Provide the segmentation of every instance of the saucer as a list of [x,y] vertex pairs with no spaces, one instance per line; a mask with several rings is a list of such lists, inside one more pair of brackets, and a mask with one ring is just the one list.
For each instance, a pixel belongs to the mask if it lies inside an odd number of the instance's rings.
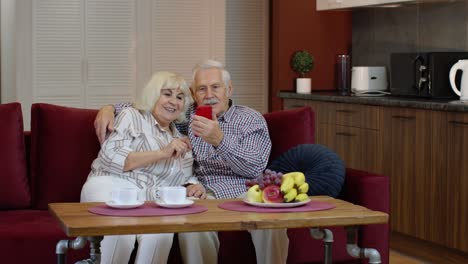
[[144,201],[138,201],[134,203],[130,203],[122,204],[117,203],[114,201],[109,201],[105,202],[107,206],[118,209],[125,209],[136,208],[144,204]]
[[184,203],[176,204],[171,204],[165,203],[159,200],[156,200],[155,202],[158,206],[166,208],[182,208],[187,207],[193,204],[194,202],[193,200],[187,199],[186,199]]

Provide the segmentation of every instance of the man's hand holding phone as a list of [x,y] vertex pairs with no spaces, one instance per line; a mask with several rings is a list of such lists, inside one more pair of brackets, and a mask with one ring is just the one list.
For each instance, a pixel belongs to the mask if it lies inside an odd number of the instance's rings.
[[[206,142],[216,147],[219,145],[222,140],[224,135],[220,128],[217,120],[213,117],[212,106],[208,105],[197,106],[195,113],[191,126],[193,132],[195,136],[200,136]],[[201,119],[199,116],[205,117]]]
[[201,106],[197,106],[195,114],[199,116],[202,116],[206,118],[211,120],[212,118],[212,109],[211,105],[199,105]]
[[[196,107],[195,115],[204,117],[211,120],[212,118],[212,109],[211,105],[201,105]],[[195,136],[198,137],[198,134],[194,132]]]

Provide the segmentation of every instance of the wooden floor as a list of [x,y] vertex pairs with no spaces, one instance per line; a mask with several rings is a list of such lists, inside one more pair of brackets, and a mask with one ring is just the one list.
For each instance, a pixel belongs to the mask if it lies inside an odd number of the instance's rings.
[[417,239],[404,235],[392,232],[390,242],[390,264],[419,264],[423,263],[436,264],[468,264],[468,253],[446,248],[438,245]]
[[429,263],[431,262],[426,262],[422,260],[409,256],[394,250],[390,250],[390,264],[418,264]]

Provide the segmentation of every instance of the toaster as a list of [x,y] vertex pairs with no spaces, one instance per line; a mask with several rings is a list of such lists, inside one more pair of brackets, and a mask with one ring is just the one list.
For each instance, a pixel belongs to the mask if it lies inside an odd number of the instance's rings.
[[351,68],[351,89],[352,93],[356,94],[375,93],[386,93],[383,91],[387,90],[387,86],[388,86],[386,70],[385,66],[357,66]]

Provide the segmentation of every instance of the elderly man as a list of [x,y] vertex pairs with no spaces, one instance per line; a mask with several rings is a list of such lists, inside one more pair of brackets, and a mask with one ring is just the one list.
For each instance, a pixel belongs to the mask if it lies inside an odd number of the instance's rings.
[[[193,70],[193,80],[191,89],[195,104],[188,110],[188,123],[177,125],[180,131],[189,136],[193,148],[194,162],[194,174],[202,184],[206,187],[209,198],[232,198],[241,197],[246,193],[245,181],[256,177],[261,174],[267,165],[271,144],[265,119],[259,112],[245,106],[236,105],[230,100],[233,90],[230,75],[222,63],[212,60],[208,60],[195,66]],[[219,244],[216,232],[201,232],[197,233],[179,233],[179,239],[182,256],[186,263],[216,263]],[[286,263],[289,242],[286,229],[279,230],[250,230],[256,253],[257,263]],[[96,118],[95,125],[98,136],[101,142],[105,137],[106,129],[112,129],[114,110],[119,111],[126,104],[119,104],[115,106],[106,106],[102,108]],[[211,105],[213,110],[211,119],[200,116],[194,115],[196,105]],[[190,196],[205,198],[196,186],[188,185],[187,190]]]

